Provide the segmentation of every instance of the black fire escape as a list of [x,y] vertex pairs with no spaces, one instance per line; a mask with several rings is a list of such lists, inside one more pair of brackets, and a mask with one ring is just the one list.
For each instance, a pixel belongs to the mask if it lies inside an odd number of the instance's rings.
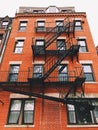
[[[40,46],[36,45],[35,46],[33,42],[32,48],[33,52],[33,59],[34,61],[36,57],[44,57],[45,63],[43,68],[44,68],[43,74],[39,74],[39,76],[35,77],[33,77],[34,69],[34,67],[30,67],[28,71],[29,72],[19,72],[19,73],[18,77],[21,77],[22,74],[23,78],[21,81],[19,78],[18,79],[18,81],[11,82],[7,81],[7,78],[8,72],[1,72],[0,76],[1,75],[3,74],[3,79],[1,76],[0,81],[0,88],[6,91],[23,94],[36,97],[65,103],[66,102],[69,95],[72,91],[73,92],[75,96],[78,90],[84,94],[84,88],[85,76],[84,78],[82,67],[77,67],[73,69],[75,70],[69,71],[68,71],[66,75],[61,78],[63,79],[58,80],[59,78],[57,73],[53,74],[55,75],[54,77],[52,73],[53,73],[56,71],[61,64],[61,63],[64,59],[69,57],[72,62],[74,58],[76,58],[78,62],[78,59],[79,45],[73,42],[73,39],[75,39],[75,25],[74,20],[68,17],[69,18],[65,18],[64,21],[63,26],[60,26],[60,24],[52,28],[47,32],[46,33],[44,39],[45,37],[45,44]],[[67,47],[65,50],[61,48],[63,47],[62,44],[60,45],[58,50],[54,49],[49,49],[50,46],[54,44],[54,41],[60,36],[64,34],[67,38],[66,43]],[[45,92],[48,88],[57,90],[60,93],[64,93],[63,96],[63,98],[60,97],[58,98],[45,95]],[[60,69],[62,72],[63,67]]]

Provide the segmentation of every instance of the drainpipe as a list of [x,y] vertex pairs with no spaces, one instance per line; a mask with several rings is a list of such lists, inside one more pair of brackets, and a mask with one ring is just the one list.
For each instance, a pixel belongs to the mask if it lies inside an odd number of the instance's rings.
[[6,34],[4,38],[4,45],[1,52],[0,61],[0,69],[1,67],[1,66],[4,54],[7,44],[8,40],[11,30],[11,26],[9,26],[7,30]]

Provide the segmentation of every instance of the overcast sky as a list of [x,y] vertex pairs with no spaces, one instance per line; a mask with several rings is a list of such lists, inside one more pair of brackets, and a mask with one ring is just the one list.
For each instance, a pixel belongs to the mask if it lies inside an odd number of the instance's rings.
[[57,6],[58,7],[73,6],[74,6],[76,11],[79,12],[86,12],[88,20],[90,27],[90,28],[93,38],[95,45],[95,46],[98,45],[98,38],[97,40],[98,34],[98,14],[97,16],[98,12],[98,0],[0,0],[1,1],[0,4],[0,17],[5,17],[7,14],[10,18],[11,17],[15,16],[16,11],[18,11],[19,7],[22,6],[38,7],[47,7],[51,5]]

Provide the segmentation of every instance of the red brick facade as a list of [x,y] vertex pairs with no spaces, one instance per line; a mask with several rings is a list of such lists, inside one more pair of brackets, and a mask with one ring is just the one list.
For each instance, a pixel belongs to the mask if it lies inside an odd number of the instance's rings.
[[[20,77],[19,82],[23,81],[24,82],[28,82],[28,73],[30,77],[33,71],[29,72],[28,68],[32,67],[35,65],[45,65],[45,59],[48,63],[48,57],[50,61],[54,57],[56,60],[58,57],[58,55],[50,55],[46,54],[38,55],[34,54],[32,45],[36,45],[35,41],[45,39],[46,34],[50,32],[41,30],[40,32],[36,32],[36,23],[38,26],[38,22],[44,22],[48,29],[55,27],[56,21],[61,21],[65,19],[70,20],[67,17],[74,21],[75,26],[83,29],[75,29],[74,34],[70,32],[60,34],[46,50],[49,53],[47,50],[55,50],[57,49],[56,41],[62,39],[68,40],[68,43],[66,43],[66,49],[70,48],[69,43],[74,44],[72,45],[77,45],[77,42],[80,42],[80,47],[82,47],[82,51],[77,53],[74,57],[73,54],[68,56],[63,59],[59,65],[67,65],[67,69],[71,71],[75,71],[75,68],[84,66],[85,75],[88,79],[83,82],[82,87],[78,88],[75,84],[76,89],[74,89],[76,95],[74,95],[73,88],[70,90],[73,90],[67,94],[70,99],[83,99],[88,99],[89,103],[91,98],[98,101],[98,88],[97,90],[98,84],[98,58],[89,26],[87,19],[86,12],[76,12],[70,8],[72,12],[61,12],[65,10],[60,7],[60,12],[56,11],[49,13],[47,8],[47,13],[34,13],[40,8],[36,9],[31,8],[31,10],[36,11],[32,13],[30,12],[21,12],[24,10],[20,8],[20,12],[16,14],[13,22],[12,27],[11,33],[8,41],[5,53],[3,58],[2,65],[0,71],[0,91],[1,89],[0,96],[0,101],[1,99],[0,106],[0,130],[33,130],[31,129],[38,130],[77,130],[75,129],[84,130],[86,129],[91,130],[97,130],[98,124],[97,120],[95,123],[93,117],[90,117],[92,121],[88,121],[87,124],[81,121],[82,123],[71,122],[68,116],[68,108],[66,104],[58,101],[54,101],[41,98],[38,98],[32,94],[30,95],[30,91],[28,92],[29,84],[19,84],[16,82],[7,82],[9,71],[11,72],[11,65],[20,65],[19,70]],[[33,123],[27,124],[23,123],[8,123],[8,120],[10,111],[10,104],[12,99],[35,99],[34,104],[34,108]],[[40,85],[32,81],[32,85],[31,91],[38,94],[44,94],[51,97],[55,97],[59,99],[64,99],[64,97],[69,90],[69,84],[62,87],[62,82],[60,90],[60,83],[54,84],[47,84],[43,86],[45,87],[39,88]],[[45,84],[49,79],[51,83],[58,80],[50,77],[56,77],[58,74],[58,65],[50,74],[45,80]],[[21,111],[19,120],[22,120]],[[18,29],[22,25],[22,31]],[[51,62],[48,67],[50,68],[52,67]],[[45,11],[45,8],[39,9]],[[96,111],[94,107],[93,113]],[[48,69],[44,67],[45,71]],[[24,31],[25,26],[26,26],[26,30]],[[26,91],[25,94],[21,93]],[[55,32],[51,32],[52,35]],[[15,50],[17,46],[18,50]],[[12,72],[12,76],[15,76]],[[67,104],[71,104],[68,101]],[[96,115],[96,121],[98,118]],[[23,91],[20,92],[21,88]],[[18,74],[15,72],[16,76]],[[27,92],[25,89],[26,86]],[[84,41],[86,41],[85,43],[84,45]],[[20,42],[20,44],[16,43]],[[20,49],[21,47],[22,45],[22,49]],[[59,53],[57,52],[55,51],[55,53]],[[73,76],[73,74],[70,75]],[[84,96],[83,94],[84,90]],[[97,115],[97,109],[96,112]],[[78,115],[77,118],[78,121]],[[72,119],[75,120],[77,119]]]

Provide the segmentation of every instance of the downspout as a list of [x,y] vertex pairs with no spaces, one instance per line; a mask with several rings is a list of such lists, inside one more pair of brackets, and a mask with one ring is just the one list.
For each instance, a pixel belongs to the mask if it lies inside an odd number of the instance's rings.
[[11,30],[11,26],[9,26],[7,30],[6,34],[4,38],[4,45],[1,52],[0,61],[0,69],[1,67],[1,66],[4,54],[7,44],[8,40]]

